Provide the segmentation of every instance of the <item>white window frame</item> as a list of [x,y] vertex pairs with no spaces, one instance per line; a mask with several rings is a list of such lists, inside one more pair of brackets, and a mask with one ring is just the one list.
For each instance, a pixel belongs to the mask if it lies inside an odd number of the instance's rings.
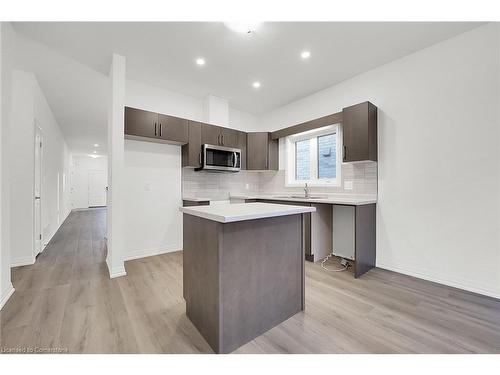
[[[310,186],[320,186],[324,187],[331,186],[341,186],[341,162],[343,145],[342,144],[342,130],[340,124],[334,124],[320,128],[289,136],[285,140],[286,147],[285,182],[285,187],[293,187],[304,186],[306,182]],[[318,179],[318,146],[317,137],[330,134],[336,133],[336,178],[332,179]],[[311,158],[311,179],[307,180],[296,180],[296,163],[295,142],[314,138],[311,142],[310,152]]]

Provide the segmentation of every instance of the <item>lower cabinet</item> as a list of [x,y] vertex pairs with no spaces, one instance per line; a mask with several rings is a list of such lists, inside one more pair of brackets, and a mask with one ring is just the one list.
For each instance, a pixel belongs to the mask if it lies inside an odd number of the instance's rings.
[[[321,261],[331,253],[340,257],[351,260],[354,265],[354,277],[356,278],[375,267],[376,255],[376,204],[371,204],[354,206],[350,205],[339,205],[284,201],[267,199],[258,199],[257,202],[305,206],[312,206],[316,208],[316,212],[303,215],[302,233],[304,251],[306,260],[313,262]],[[255,200],[244,200],[248,203]]]
[[201,201],[185,199],[183,201],[183,207],[199,206],[203,206],[210,205],[210,201],[209,200],[203,201]]
[[303,244],[306,260],[314,262],[324,259],[329,254],[332,252],[332,205],[328,204],[323,204],[296,202],[273,200],[259,200],[259,202],[280,204],[304,206],[312,206],[316,208],[316,212],[303,215]]

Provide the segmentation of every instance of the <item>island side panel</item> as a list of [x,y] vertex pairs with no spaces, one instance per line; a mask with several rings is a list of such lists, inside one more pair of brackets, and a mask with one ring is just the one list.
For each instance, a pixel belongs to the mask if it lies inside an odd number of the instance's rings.
[[221,327],[222,333],[221,352],[228,353],[260,335],[304,309],[304,256],[302,244],[302,214],[222,224],[221,263],[220,267],[221,277]]
[[219,349],[219,336],[220,332],[219,321],[219,252],[218,248],[221,224],[213,221],[186,214],[183,214],[183,294],[186,301],[186,314],[191,321],[216,353]]
[[376,204],[368,204],[366,205],[360,205],[355,207],[355,262],[354,275],[356,279],[371,269],[375,267],[376,261]]

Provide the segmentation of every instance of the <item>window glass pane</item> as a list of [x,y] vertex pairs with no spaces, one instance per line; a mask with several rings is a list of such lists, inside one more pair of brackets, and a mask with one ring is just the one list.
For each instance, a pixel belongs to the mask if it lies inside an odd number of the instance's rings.
[[310,161],[310,139],[306,140],[295,142],[295,149],[296,171],[296,180],[310,180],[310,172],[311,168]]
[[327,135],[318,137],[318,179],[325,179],[336,178],[336,134],[331,134]]

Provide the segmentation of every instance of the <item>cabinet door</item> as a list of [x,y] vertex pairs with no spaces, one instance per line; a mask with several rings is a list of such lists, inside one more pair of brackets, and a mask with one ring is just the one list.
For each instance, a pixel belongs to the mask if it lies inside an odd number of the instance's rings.
[[365,102],[352,106],[343,109],[343,144],[344,148],[343,153],[343,161],[347,162],[369,160],[377,161],[377,108],[369,102]]
[[193,121],[188,121],[188,144],[182,146],[182,166],[187,166],[196,168],[202,166],[200,165],[201,145],[202,145],[201,138],[201,133],[202,123]]
[[165,140],[182,144],[188,143],[188,120],[172,116],[165,115],[159,114],[159,137]]
[[238,131],[238,143],[236,147],[240,149],[241,149],[241,169],[246,171],[247,167],[247,134],[246,132]]
[[221,136],[220,127],[203,123],[201,129],[201,140],[202,144],[219,145],[220,145],[221,139],[220,141]]
[[255,133],[247,133],[247,170],[266,170],[268,167],[268,132],[257,132]]
[[222,146],[237,148],[238,148],[238,131],[233,129],[225,128],[221,127],[221,136]]
[[158,114],[156,113],[133,108],[125,107],[125,125],[124,129],[125,135],[139,136],[144,137],[153,138],[157,138],[159,134]]

